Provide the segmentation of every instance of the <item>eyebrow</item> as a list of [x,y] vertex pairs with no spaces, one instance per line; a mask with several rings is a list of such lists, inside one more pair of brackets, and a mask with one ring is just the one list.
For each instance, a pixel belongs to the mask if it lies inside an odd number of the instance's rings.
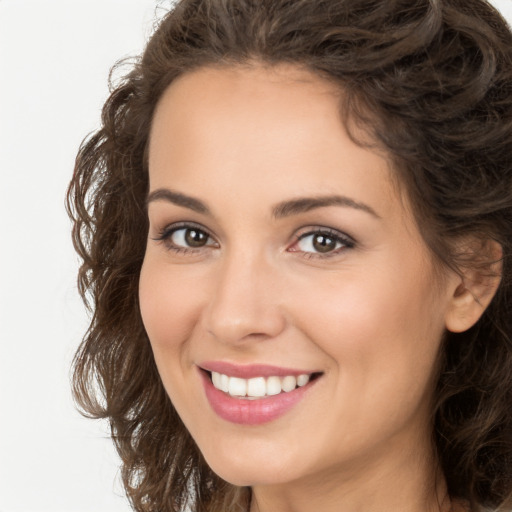
[[381,218],[374,209],[364,203],[358,202],[348,197],[340,195],[329,195],[331,196],[308,197],[289,200],[281,202],[274,207],[272,213],[274,218],[277,219],[306,212],[314,209],[331,206],[336,206],[347,207],[363,211],[377,218]]
[[[365,212],[377,218],[381,218],[374,209],[364,203],[359,202],[345,196],[339,195],[328,195],[330,196],[307,197],[288,200],[279,203],[272,208],[272,215],[274,219],[279,219],[295,215],[319,208],[331,206],[338,206],[351,208]],[[166,201],[178,206],[185,207],[198,213],[211,216],[211,212],[207,205],[200,200],[166,188],[161,188],[155,190],[148,195],[146,204],[156,201]]]
[[163,188],[155,190],[149,194],[146,201],[146,205],[155,201],[166,201],[175,204],[175,205],[187,208],[199,213],[207,215],[211,215],[209,208],[201,201],[197,199],[178,192]]

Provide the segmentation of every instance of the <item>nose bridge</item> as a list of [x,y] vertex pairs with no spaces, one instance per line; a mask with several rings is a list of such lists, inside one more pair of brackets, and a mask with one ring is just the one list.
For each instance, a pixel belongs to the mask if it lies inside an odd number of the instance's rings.
[[225,253],[218,263],[216,287],[206,312],[206,330],[219,341],[227,343],[237,343],[243,340],[256,339],[264,339],[277,336],[284,327],[284,320],[275,287],[277,275],[277,270],[265,257],[264,251],[256,247],[248,248],[238,248],[234,247]]

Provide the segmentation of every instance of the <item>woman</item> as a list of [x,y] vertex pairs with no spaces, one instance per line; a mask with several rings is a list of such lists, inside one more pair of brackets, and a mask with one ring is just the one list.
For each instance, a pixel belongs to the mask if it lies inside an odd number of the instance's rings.
[[73,241],[83,261],[79,276],[81,294],[92,302],[93,320],[75,360],[74,392],[83,410],[92,417],[109,418],[114,442],[123,461],[122,478],[135,511],[205,510],[210,511],[411,511],[504,510],[511,507],[512,413],[511,277],[512,203],[512,33],[498,13],[482,0],[345,1],[341,0],[181,0],[162,21],[133,70],[115,87],[103,110],[103,127],[81,146],[68,198],[75,224]]

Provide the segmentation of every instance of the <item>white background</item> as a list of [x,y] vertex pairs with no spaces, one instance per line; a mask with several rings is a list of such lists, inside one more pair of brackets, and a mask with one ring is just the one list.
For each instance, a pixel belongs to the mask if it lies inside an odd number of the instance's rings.
[[[78,146],[84,136],[98,127],[101,106],[108,95],[107,79],[110,66],[120,58],[139,53],[152,30],[154,21],[170,3],[156,0],[0,0],[0,413],[0,512],[126,512],[130,509],[119,484],[118,461],[105,425],[82,418],[74,409],[69,390],[69,368],[72,356],[87,325],[86,315],[77,295],[75,281],[77,262],[70,241],[70,225],[64,210],[64,196]],[[496,4],[512,22],[512,0],[494,0]]]

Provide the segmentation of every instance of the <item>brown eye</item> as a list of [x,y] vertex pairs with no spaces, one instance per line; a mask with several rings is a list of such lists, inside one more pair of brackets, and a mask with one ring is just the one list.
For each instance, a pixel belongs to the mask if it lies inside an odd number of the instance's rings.
[[335,255],[344,250],[353,248],[355,243],[352,239],[340,232],[329,229],[321,229],[301,235],[291,250],[295,252],[299,251],[310,256],[328,256]]
[[195,249],[200,249],[207,246],[214,246],[215,242],[207,232],[193,226],[188,227],[182,227],[169,230],[167,234],[163,234],[160,238],[160,240],[167,240],[169,246],[180,250]]
[[320,253],[324,253],[329,252],[336,249],[337,241],[332,237],[327,236],[323,234],[317,234],[313,236],[312,245],[315,250]]
[[185,230],[184,238],[186,243],[190,247],[202,247],[206,245],[209,237],[208,234],[203,231],[197,230],[199,229],[194,229],[190,228]]

